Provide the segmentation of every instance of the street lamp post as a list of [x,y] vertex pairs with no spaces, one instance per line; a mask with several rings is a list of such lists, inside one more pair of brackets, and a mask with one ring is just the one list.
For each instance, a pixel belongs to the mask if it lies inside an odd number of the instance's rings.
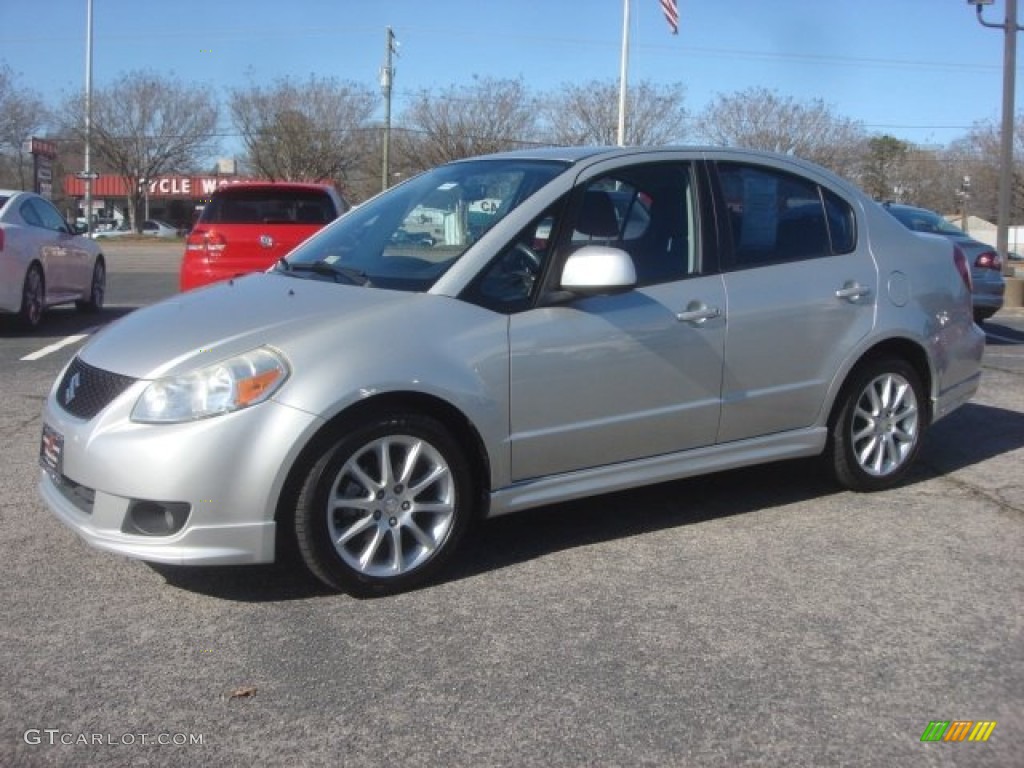
[[995,0],[967,0],[968,4],[975,6],[978,21],[982,26],[1001,29],[1004,33],[1003,88],[997,234],[997,249],[1003,264],[1004,274],[1011,275],[1015,272],[1009,264],[1009,226],[1011,206],[1013,167],[1014,113],[1016,51],[1016,34],[1023,29],[1017,22],[1017,0],[1006,0],[1006,18],[1003,24],[988,22],[983,18],[983,6],[992,5]]
[[86,235],[92,235],[92,219],[93,192],[92,185],[94,177],[91,166],[92,103],[92,69],[93,57],[92,53],[93,35],[93,5],[92,0],[87,0],[85,88],[85,114],[84,118],[85,136],[83,177],[85,181],[85,193],[84,197],[86,226]]

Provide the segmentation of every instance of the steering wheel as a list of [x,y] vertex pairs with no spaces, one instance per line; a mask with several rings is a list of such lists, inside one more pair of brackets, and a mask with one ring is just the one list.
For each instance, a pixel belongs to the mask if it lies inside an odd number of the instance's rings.
[[519,272],[528,274],[533,277],[537,276],[541,270],[542,262],[540,256],[536,253],[523,242],[517,242],[513,247],[506,258],[508,261],[506,268],[508,272]]
[[534,285],[540,274],[542,265],[541,257],[524,243],[518,242],[508,249],[486,274],[481,289],[486,296],[502,302],[513,302],[525,300],[532,294]]

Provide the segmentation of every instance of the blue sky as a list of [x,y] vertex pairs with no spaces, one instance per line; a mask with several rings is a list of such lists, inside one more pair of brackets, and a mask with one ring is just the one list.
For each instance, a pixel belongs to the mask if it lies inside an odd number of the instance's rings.
[[[566,83],[618,79],[624,0],[270,0],[94,0],[94,85],[100,87],[134,68],[151,70],[224,93],[226,88],[314,74],[356,81],[378,90],[378,72],[383,61],[385,26],[393,26],[400,45],[392,106],[396,116],[416,91],[470,82],[473,76],[521,78],[536,92],[553,90]],[[964,134],[974,122],[1000,120],[1003,33],[981,27],[966,0],[679,0],[680,31],[672,37],[656,0],[632,0],[630,79],[685,84],[687,109],[696,113],[717,95],[762,86],[799,100],[822,99],[839,114],[863,122],[868,130],[923,144],[943,144]],[[32,3],[0,0],[0,57],[19,74],[19,82],[52,103],[84,86],[86,0],[38,0]],[[1004,0],[986,10],[988,20],[1002,22]]]

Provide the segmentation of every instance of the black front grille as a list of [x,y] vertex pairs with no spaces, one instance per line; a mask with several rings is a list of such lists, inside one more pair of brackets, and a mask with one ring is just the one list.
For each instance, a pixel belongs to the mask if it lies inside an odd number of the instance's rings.
[[99,369],[86,364],[76,357],[63,376],[56,394],[57,403],[65,410],[78,418],[91,419],[136,381],[135,379]]

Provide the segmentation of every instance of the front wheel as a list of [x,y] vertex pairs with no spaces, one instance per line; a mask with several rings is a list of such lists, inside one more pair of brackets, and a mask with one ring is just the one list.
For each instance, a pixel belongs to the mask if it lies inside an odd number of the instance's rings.
[[19,323],[24,329],[35,330],[41,322],[45,304],[45,281],[42,270],[37,263],[32,263],[27,270],[23,285],[21,305],[17,317]]
[[903,479],[917,454],[927,425],[927,413],[924,408],[924,392],[918,374],[907,362],[895,358],[882,358],[866,365],[856,372],[844,390],[832,427],[827,455],[838,483],[855,491],[873,491],[891,487]]
[[90,313],[98,312],[102,309],[105,297],[106,283],[106,278],[105,263],[102,257],[99,257],[94,264],[94,267],[90,283],[90,290],[88,296],[84,299],[75,302],[78,310]]
[[467,527],[473,502],[473,484],[468,464],[458,444],[438,421],[417,414],[381,416],[364,422],[314,460],[296,501],[295,528],[299,550],[309,570],[330,587],[360,596],[391,594],[414,587],[434,575],[450,558]]

